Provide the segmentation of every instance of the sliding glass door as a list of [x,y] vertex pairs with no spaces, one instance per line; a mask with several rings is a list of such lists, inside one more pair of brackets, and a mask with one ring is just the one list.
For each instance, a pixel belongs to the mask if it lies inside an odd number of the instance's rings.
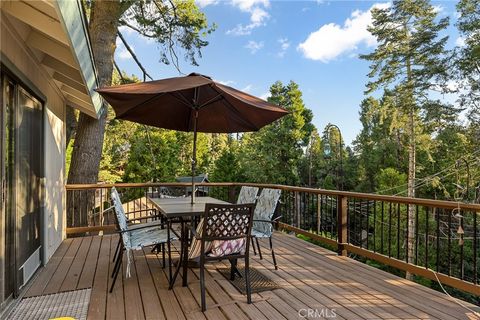
[[0,273],[0,282],[4,282],[0,286],[3,292],[1,301],[12,295],[15,296],[40,264],[41,228],[41,207],[43,167],[43,104],[30,93],[20,84],[4,74],[1,76],[2,86],[1,139],[2,145],[1,150],[2,198],[1,196],[2,215],[0,221],[0,238],[2,242],[0,246]]

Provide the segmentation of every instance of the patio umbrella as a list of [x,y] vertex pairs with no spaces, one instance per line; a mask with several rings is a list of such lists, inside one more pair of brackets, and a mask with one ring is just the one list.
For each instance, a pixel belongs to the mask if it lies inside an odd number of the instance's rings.
[[212,133],[227,133],[255,131],[287,114],[287,110],[246,93],[214,81],[208,76],[193,73],[187,76],[171,78],[153,81],[106,87],[97,90],[112,107],[115,111],[117,119],[122,119],[156,127],[188,132],[193,132],[192,183],[192,203],[194,203],[195,185],[194,181],[196,160],[196,152],[197,132]]

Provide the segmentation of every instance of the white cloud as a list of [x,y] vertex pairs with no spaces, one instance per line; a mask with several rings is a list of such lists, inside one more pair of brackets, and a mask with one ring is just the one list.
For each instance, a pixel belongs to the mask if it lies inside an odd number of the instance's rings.
[[203,8],[209,5],[215,5],[219,3],[219,0],[195,0],[195,2],[199,7]]
[[131,57],[130,53],[124,48],[123,48],[118,52],[117,56],[118,58],[123,60],[130,59]]
[[234,85],[235,83],[235,81],[231,80],[225,80],[227,81],[219,80],[215,80],[217,79],[213,80],[223,85],[230,86],[230,85]]
[[[120,26],[119,26],[118,30],[123,34],[133,34],[135,31],[131,28],[124,25]],[[136,24],[136,21],[132,21],[132,25]]]
[[306,58],[320,61],[326,63],[345,53],[350,53],[356,49],[361,44],[371,47],[376,46],[376,40],[366,28],[372,23],[371,10],[374,8],[387,8],[391,5],[388,3],[376,3],[369,10],[365,11],[355,10],[350,17],[345,20],[343,26],[333,23],[326,24],[322,26],[316,31],[311,33],[306,40],[298,45],[297,50],[301,51]]
[[259,98],[264,99],[262,100],[266,100],[271,96],[270,92],[266,92],[262,94],[262,96],[261,94]]
[[433,8],[434,12],[438,14],[443,12],[446,9],[443,6],[439,5],[434,5]]
[[261,6],[267,7],[271,6],[269,0],[233,0],[231,1],[232,5],[233,5],[237,7],[241,10],[247,12],[249,12],[256,7]]
[[249,49],[251,54],[255,54],[256,52],[264,47],[264,42],[258,42],[251,40],[245,45],[245,48]]
[[250,14],[250,23],[245,25],[243,24],[239,24],[234,28],[227,31],[226,34],[236,35],[238,36],[251,34],[252,30],[258,27],[265,25],[267,20],[270,16],[266,9],[270,6],[269,0],[232,0],[231,3],[234,6],[238,8],[242,11]]
[[455,44],[456,46],[461,47],[465,46],[466,42],[465,44],[465,39],[462,37],[460,36],[456,39]]
[[248,84],[247,86],[241,89],[241,91],[243,91],[249,93],[251,92],[249,91],[251,91],[253,87],[252,84]]
[[277,40],[280,45],[280,51],[276,54],[280,57],[284,57],[285,54],[287,50],[290,46],[290,43],[287,38],[281,38]]
[[[119,43],[119,39],[118,38],[116,42],[117,44],[117,49],[115,53],[117,58],[122,60],[131,59],[131,55],[130,53],[126,48],[121,41],[121,39]],[[135,49],[134,48],[130,43],[129,46],[134,53],[135,53]]]

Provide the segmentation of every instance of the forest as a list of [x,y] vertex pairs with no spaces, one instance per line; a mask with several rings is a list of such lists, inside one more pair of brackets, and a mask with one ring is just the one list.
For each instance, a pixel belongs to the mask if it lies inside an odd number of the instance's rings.
[[[366,78],[364,99],[358,109],[362,130],[350,146],[346,146],[336,125],[329,125],[325,128],[316,128],[312,123],[312,111],[303,103],[301,89],[295,82],[271,84],[268,100],[289,110],[291,114],[257,132],[241,134],[199,134],[198,161],[198,172],[208,174],[210,181],[272,183],[319,188],[463,201],[478,202],[480,182],[479,156],[480,122],[480,2],[475,0],[462,0],[457,4],[458,20],[455,25],[463,40],[462,46],[446,49],[447,37],[442,35],[449,24],[448,18],[439,18],[430,1],[398,1],[389,9],[374,9],[373,16],[374,23],[370,31],[377,39],[379,45],[374,51],[360,57],[370,62],[370,72]],[[98,177],[99,182],[169,182],[190,173],[192,142],[192,134],[154,128],[114,119],[113,111],[109,110],[106,122],[105,135]],[[120,75],[114,71],[113,82],[140,81],[134,76]],[[457,101],[450,103],[442,99],[441,93],[456,93]],[[75,141],[74,136],[69,143],[69,159]]]

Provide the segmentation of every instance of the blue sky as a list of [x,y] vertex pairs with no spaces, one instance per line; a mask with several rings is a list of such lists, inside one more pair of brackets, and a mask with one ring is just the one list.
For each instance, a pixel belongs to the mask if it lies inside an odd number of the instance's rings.
[[[314,123],[321,132],[327,123],[333,123],[340,127],[346,143],[350,144],[361,130],[358,113],[366,82],[369,63],[359,59],[357,55],[371,52],[375,47],[375,41],[365,28],[371,22],[370,9],[374,6],[387,6],[389,2],[375,1],[283,1],[261,0],[196,0],[210,23],[215,22],[218,26],[217,30],[207,38],[209,44],[202,52],[203,57],[197,60],[201,66],[195,67],[181,61],[181,71],[186,74],[196,72],[208,75],[214,79],[257,96],[267,98],[269,87],[277,80],[287,83],[292,80],[299,84],[305,104],[314,114]],[[159,51],[156,43],[145,39],[126,29],[122,29],[122,32],[140,60],[154,79],[178,76],[178,72],[172,65],[166,66],[159,62]],[[433,5],[437,8],[441,16],[450,16],[452,26],[445,32],[450,36],[449,47],[460,41],[454,25],[456,1],[433,1]],[[140,76],[141,72],[121,44],[117,42],[116,60],[122,70]]]

